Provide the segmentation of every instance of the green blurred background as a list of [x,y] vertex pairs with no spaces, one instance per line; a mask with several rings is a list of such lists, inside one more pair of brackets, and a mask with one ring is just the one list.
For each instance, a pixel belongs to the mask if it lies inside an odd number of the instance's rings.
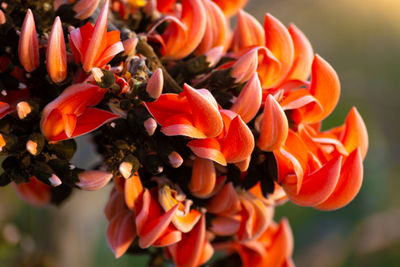
[[[351,107],[356,106],[366,122],[369,134],[370,148],[364,164],[365,168],[364,182],[360,193],[352,203],[343,209],[332,212],[322,212],[307,208],[297,207],[289,203],[277,208],[276,219],[283,216],[289,217],[295,237],[294,259],[297,266],[400,266],[400,178],[398,174],[400,170],[400,104],[400,14],[400,0],[250,0],[245,9],[262,22],[265,12],[269,12],[285,24],[294,23],[305,33],[313,45],[315,51],[332,64],[341,79],[342,89],[341,99],[335,111],[324,123],[324,129],[342,124]],[[115,260],[105,241],[106,220],[103,214],[103,209],[108,197],[109,188],[94,192],[75,192],[69,201],[58,208],[54,207],[42,209],[30,207],[17,198],[11,187],[0,188],[0,266],[145,266],[145,257],[124,256],[120,260]],[[81,151],[76,159],[82,167],[81,159],[91,152]],[[88,142],[86,138],[81,138],[82,143]]]

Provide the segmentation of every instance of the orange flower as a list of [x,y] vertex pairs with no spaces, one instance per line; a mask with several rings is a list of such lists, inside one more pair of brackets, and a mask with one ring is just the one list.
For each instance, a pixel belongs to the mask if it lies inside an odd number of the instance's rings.
[[[165,17],[152,28],[156,27],[161,23],[165,21],[170,21],[170,23],[164,32],[161,36],[156,35],[156,38],[160,41],[162,46],[161,50],[161,54],[166,58],[173,60],[181,59],[187,56],[194,51],[201,41],[205,32],[207,23],[206,11],[203,2],[200,0],[181,0],[182,10],[180,14],[169,15]],[[169,4],[165,6],[169,6]]]
[[354,107],[347,117],[345,125],[325,132],[320,132],[308,125],[300,125],[298,133],[291,130],[284,145],[279,149],[274,151],[278,161],[279,171],[279,181],[290,200],[299,205],[306,206],[312,206],[321,209],[328,210],[340,208],[348,204],[356,195],[361,187],[363,170],[362,164],[362,160],[366,153],[368,145],[368,138],[366,128],[362,119]]
[[83,68],[87,73],[94,67],[103,67],[117,54],[124,50],[122,43],[120,40],[120,31],[115,31],[107,32],[107,23],[109,0],[106,0],[101,11],[94,27],[89,22],[80,28],[71,31],[69,36],[71,48],[75,57],[76,63],[82,62]]
[[153,188],[149,193],[149,189],[144,189],[143,193],[139,199],[138,199],[136,211],[136,227],[139,238],[139,246],[142,248],[147,248],[151,246],[167,246],[175,243],[181,240],[181,232],[176,229],[171,223],[173,218],[179,207],[178,203],[166,212],[164,212],[158,201],[157,192],[157,188]]
[[213,254],[214,250],[209,242],[206,237],[206,228],[205,215],[202,215],[200,220],[197,223],[193,230],[188,233],[182,235],[182,240],[172,245],[167,247],[168,251],[172,257],[173,260],[176,266],[181,267],[192,267],[199,266],[203,264],[209,260]]
[[210,200],[207,206],[209,212],[219,216],[213,219],[211,229],[215,234],[224,236],[227,235],[236,235],[239,241],[244,242],[257,239],[266,229],[272,220],[274,207],[266,203],[263,197],[258,197],[247,191],[238,191],[234,189],[232,183],[229,182]]
[[44,108],[40,125],[43,135],[50,141],[59,141],[75,137],[92,131],[98,128],[102,125],[114,119],[120,117],[110,112],[90,107],[97,105],[102,99],[106,91],[106,90],[95,85],[84,83],[73,85],[65,89],[62,94],[50,103]]
[[282,219],[279,224],[272,222],[269,226],[257,240],[246,242],[230,241],[222,243],[217,243],[213,246],[217,249],[229,253],[237,252],[240,256],[243,267],[264,267],[287,266],[294,266],[291,257],[293,250],[293,236],[287,219]]

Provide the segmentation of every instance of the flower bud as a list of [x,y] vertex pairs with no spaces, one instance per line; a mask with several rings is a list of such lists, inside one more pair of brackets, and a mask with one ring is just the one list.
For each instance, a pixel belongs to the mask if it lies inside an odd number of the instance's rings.
[[31,72],[35,70],[39,65],[39,42],[36,31],[35,26],[34,18],[31,10],[29,8],[25,17],[23,25],[21,31],[18,50],[19,54],[19,59],[24,68],[27,72]]
[[179,153],[178,153],[175,151],[171,152],[168,156],[169,163],[170,163],[172,167],[177,168],[181,166],[183,162],[183,160]]
[[48,179],[50,183],[53,187],[56,187],[62,184],[62,183],[61,179],[57,176],[58,175],[52,174],[52,176]]
[[35,156],[41,153],[42,150],[45,144],[45,140],[44,136],[39,133],[32,133],[29,137],[29,138],[26,144],[26,150],[31,154]]
[[146,91],[149,97],[154,100],[158,99],[162,92],[164,82],[163,73],[161,69],[159,68],[155,70],[152,75],[148,81],[146,88]]
[[140,164],[137,158],[134,156],[130,154],[131,155],[126,156],[123,161],[119,166],[119,171],[124,178],[126,179],[130,178],[133,174],[134,173],[139,169],[140,165]]
[[148,119],[144,121],[144,128],[146,129],[146,133],[150,136],[152,136],[154,133],[157,127],[157,122],[152,118],[148,118]]

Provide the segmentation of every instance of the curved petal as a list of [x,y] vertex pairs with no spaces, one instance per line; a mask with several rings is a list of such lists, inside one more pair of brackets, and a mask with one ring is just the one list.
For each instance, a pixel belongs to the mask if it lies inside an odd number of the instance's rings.
[[107,228],[107,241],[109,245],[114,253],[115,257],[118,258],[122,256],[127,250],[135,238],[136,237],[136,233],[134,221],[134,213],[124,210],[114,216],[111,220]]
[[304,177],[301,187],[297,194],[297,185],[292,183],[291,184],[283,182],[282,186],[291,201],[298,205],[303,206],[315,206],[325,201],[332,193],[337,185],[340,174],[341,166],[342,156],[338,156],[329,161],[318,170],[312,173],[306,177]]
[[230,163],[236,163],[244,160],[248,158],[251,154],[255,146],[253,134],[246,124],[240,117],[241,116],[236,116],[231,122],[227,133],[223,141],[223,147],[222,152],[225,157],[226,161]]
[[213,161],[207,159],[197,158],[194,160],[191,179],[188,187],[192,194],[193,194],[197,197],[202,198],[202,196],[210,194],[213,191],[216,184],[216,173]]
[[303,120],[303,122],[310,123],[315,123],[327,117],[333,110],[338,102],[340,95],[340,84],[339,79],[334,69],[324,60],[319,56],[315,55],[312,66],[312,75],[310,87],[310,92],[319,102],[323,108],[323,112],[321,114],[318,110],[314,110],[308,113]]
[[[264,24],[265,36],[266,40],[265,42],[267,47],[279,61],[281,65],[280,73],[273,79],[269,81],[267,87],[273,87],[283,81],[286,77],[292,66],[294,58],[294,47],[292,39],[288,31],[284,25],[278,20],[274,17],[267,13],[265,16]],[[264,89],[265,87],[263,83]]]
[[340,177],[335,189],[328,199],[322,203],[316,206],[317,209],[325,210],[329,210],[338,209],[346,205],[353,200],[360,190],[363,178],[363,174],[362,157],[360,152],[360,148],[357,148],[348,156],[343,165],[341,171]]
[[212,48],[214,47],[221,46],[226,50],[225,47],[227,43],[227,39],[229,39],[229,31],[226,18],[220,8],[214,3],[210,0],[202,0],[205,10],[207,14],[207,22],[205,32],[202,39],[195,52],[198,55],[204,54]]
[[234,33],[232,41],[232,50],[235,52],[251,47],[258,46],[265,46],[265,39],[264,30],[258,21],[252,16],[243,10],[239,10],[237,18],[237,24]]
[[210,96],[206,96],[202,93],[197,90],[186,84],[184,86],[184,92],[190,104],[192,111],[193,120],[195,127],[204,133],[208,137],[215,137],[219,135],[223,129],[223,123],[222,118],[219,112],[214,99]]
[[244,122],[247,123],[252,120],[257,113],[261,105],[262,95],[262,90],[260,82],[258,75],[254,73],[244,87],[233,105],[230,110],[231,110],[239,114]]
[[136,173],[129,178],[125,180],[124,191],[124,195],[126,206],[131,210],[135,210],[135,203],[138,198],[142,193],[143,191],[143,187],[139,176],[138,173]]
[[206,239],[206,231],[205,216],[202,214],[201,218],[191,232],[184,234],[181,241],[169,247],[171,253],[175,262],[176,266],[181,267],[196,267],[201,258],[204,247],[204,242]]
[[287,80],[306,80],[309,78],[311,70],[311,66],[313,59],[313,50],[311,44],[307,38],[295,25],[291,24],[288,29],[289,32],[293,41],[294,49],[294,59],[292,67],[287,76]]
[[192,151],[198,157],[212,160],[222,165],[226,166],[227,162],[224,155],[221,151],[221,145],[219,141],[215,138],[208,138],[206,139],[199,139],[190,141],[187,145]]
[[268,95],[265,103],[263,115],[263,119],[261,125],[260,136],[257,144],[259,148],[265,151],[272,151],[282,146],[286,140],[288,133],[288,121],[285,114],[283,110],[279,104],[272,95]]
[[354,150],[359,146],[362,159],[364,159],[366,155],[368,148],[368,135],[366,127],[364,122],[362,118],[355,107],[353,107],[347,117],[345,123],[345,129],[341,140],[343,144],[346,148],[348,152],[352,152]]
[[32,205],[37,206],[43,206],[49,204],[51,200],[51,187],[48,185],[42,182],[35,177],[31,177],[29,182],[20,184],[12,183],[12,185],[16,191],[19,196],[25,201]]

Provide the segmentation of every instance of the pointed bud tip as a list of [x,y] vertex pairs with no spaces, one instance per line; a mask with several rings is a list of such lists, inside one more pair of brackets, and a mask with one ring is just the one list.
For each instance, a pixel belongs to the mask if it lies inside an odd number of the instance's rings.
[[146,89],[147,94],[153,99],[158,99],[162,92],[163,87],[164,83],[163,73],[160,67],[154,71],[147,84]]
[[32,109],[28,102],[24,101],[20,102],[16,105],[17,111],[18,116],[21,120],[26,118],[32,111]]
[[52,174],[52,176],[48,179],[50,183],[53,187],[56,187],[62,184],[62,182],[58,176],[54,174]]
[[153,135],[157,127],[157,123],[153,118],[149,118],[144,122],[144,126],[148,135],[151,136]]
[[179,153],[178,153],[175,151],[174,151],[170,153],[168,157],[170,163],[172,167],[177,168],[181,166],[183,162],[183,160]]
[[119,166],[119,171],[124,178],[127,179],[131,177],[132,173],[133,165],[129,162],[127,162],[123,161]]

